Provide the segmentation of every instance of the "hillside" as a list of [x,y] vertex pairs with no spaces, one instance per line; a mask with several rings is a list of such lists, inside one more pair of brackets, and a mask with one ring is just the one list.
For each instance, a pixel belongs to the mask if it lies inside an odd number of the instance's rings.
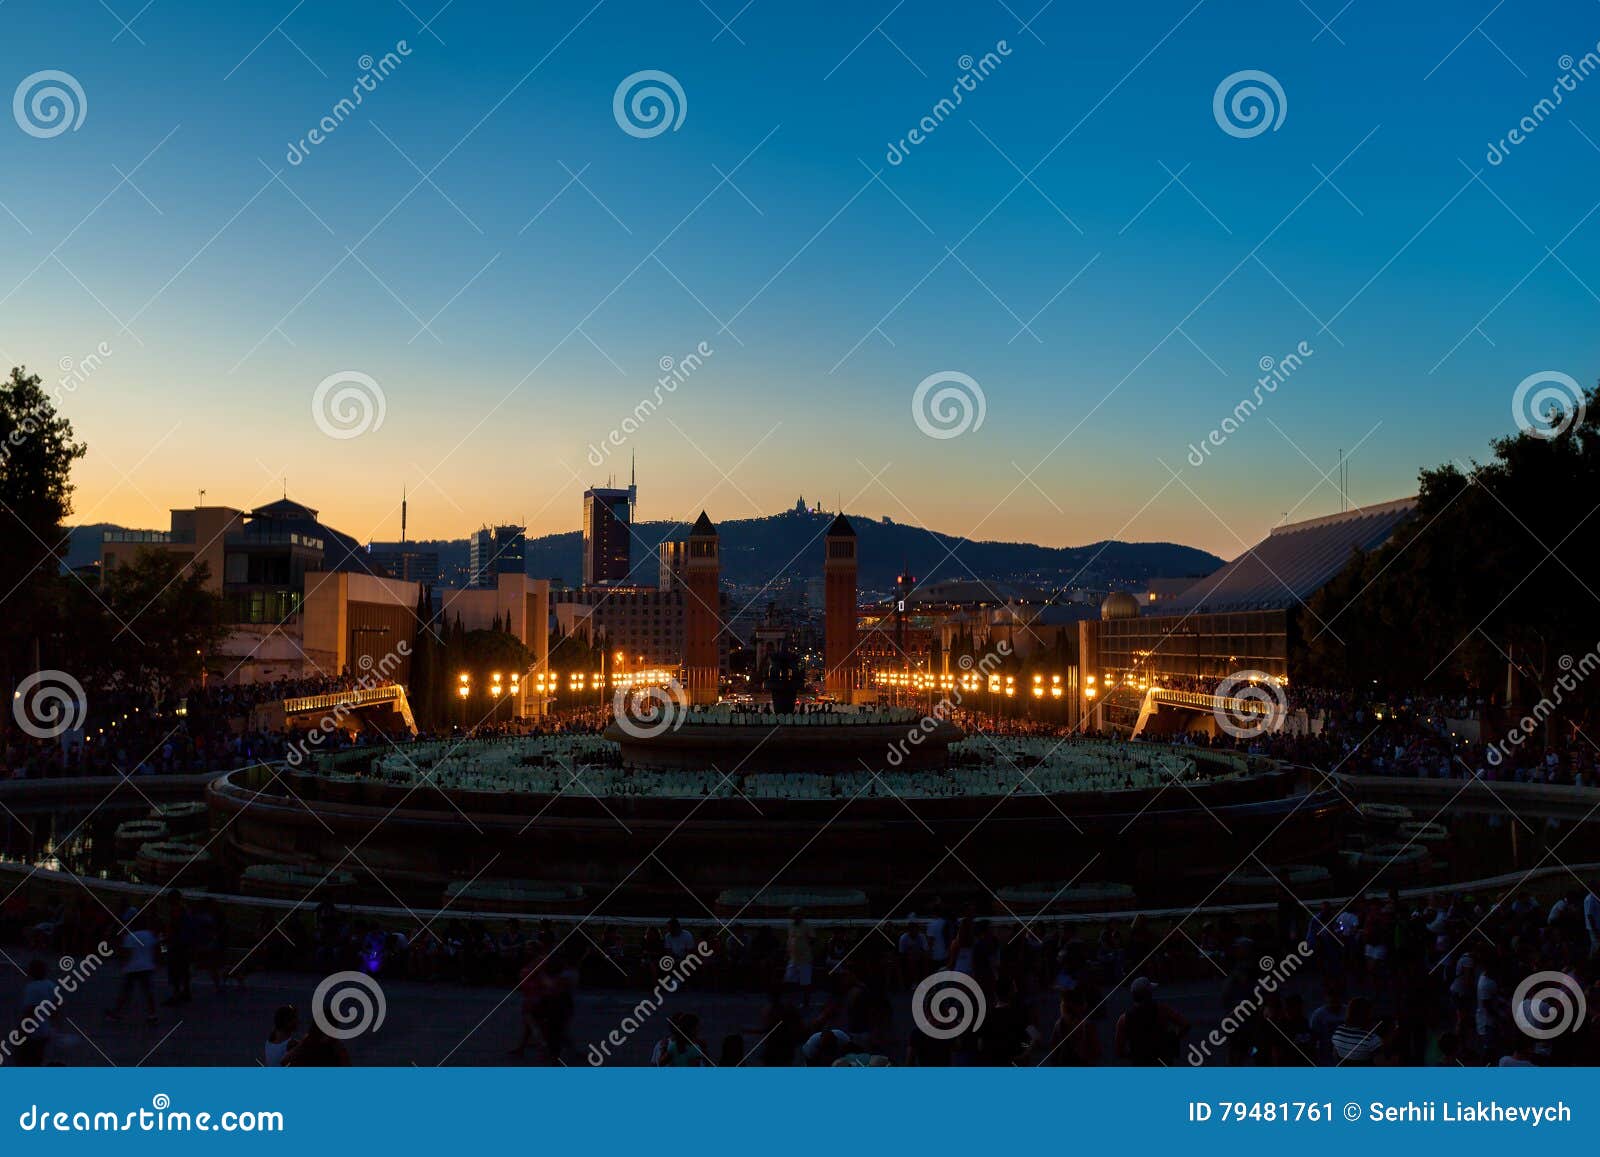
[[[1046,588],[1067,584],[1100,588],[1160,577],[1200,576],[1216,570],[1224,561],[1206,551],[1171,543],[1100,542],[1078,547],[1054,548],[1031,544],[968,540],[906,524],[851,515],[859,539],[860,587],[869,590],[888,590],[904,569],[925,581],[973,578],[1017,582]],[[724,578],[740,585],[760,585],[776,577],[805,578],[821,575],[823,534],[833,515],[789,511],[779,515],[720,522]],[[528,539],[526,569],[536,577],[558,578],[573,586],[581,580],[581,532],[574,531]],[[687,535],[687,524],[664,521],[638,524],[634,552],[636,581],[653,585],[657,577],[655,545]],[[97,557],[101,526],[73,528],[67,562],[73,566]],[[466,539],[417,543],[423,549],[438,549],[444,570],[466,565]]]

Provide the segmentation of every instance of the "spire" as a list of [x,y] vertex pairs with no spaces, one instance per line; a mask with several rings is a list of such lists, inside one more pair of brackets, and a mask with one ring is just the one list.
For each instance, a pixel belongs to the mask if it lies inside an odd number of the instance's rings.
[[401,547],[404,548],[407,540],[407,500],[406,489],[403,483],[402,492],[401,519]]
[[698,518],[691,528],[690,537],[717,537],[717,531],[715,526],[703,509]]

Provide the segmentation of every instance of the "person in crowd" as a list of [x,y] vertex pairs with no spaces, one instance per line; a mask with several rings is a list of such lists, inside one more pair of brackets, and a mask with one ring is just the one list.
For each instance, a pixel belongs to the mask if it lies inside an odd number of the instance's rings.
[[156,967],[160,943],[157,934],[149,928],[149,919],[143,909],[129,909],[124,914],[122,920],[127,929],[120,942],[122,975],[122,984],[116,1003],[105,1014],[108,1019],[120,1020],[136,994],[142,995],[146,1009],[146,1021],[151,1024],[157,1023],[158,1018],[152,980]]
[[300,1041],[295,1035],[299,1027],[298,1011],[291,1005],[282,1005],[274,1013],[273,1024],[264,1046],[263,1062],[266,1067],[283,1067],[287,1056]]

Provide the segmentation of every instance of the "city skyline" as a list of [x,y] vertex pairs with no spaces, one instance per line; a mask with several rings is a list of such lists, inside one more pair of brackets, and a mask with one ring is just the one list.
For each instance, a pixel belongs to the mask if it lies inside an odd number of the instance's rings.
[[[967,537],[1067,546],[1107,539],[1182,542],[1231,558],[1276,522],[1337,510],[1339,452],[1350,457],[1350,502],[1365,505],[1413,493],[1419,467],[1485,455],[1490,438],[1510,431],[1517,384],[1544,371],[1592,381],[1594,289],[1580,271],[1600,246],[1583,177],[1600,169],[1600,126],[1580,63],[1596,40],[1582,13],[1563,7],[1480,25],[1442,5],[1401,16],[1352,9],[1326,26],[1306,10],[1169,3],[1135,21],[1114,13],[1012,15],[1003,4],[886,10],[837,27],[800,27],[758,4],[731,21],[599,5],[484,22],[377,1],[342,17],[309,10],[192,18],[161,9],[66,40],[69,11],[8,10],[7,81],[18,84],[45,63],[71,75],[84,92],[82,123],[57,135],[0,133],[0,157],[24,174],[0,211],[0,357],[72,384],[61,405],[91,452],[76,468],[76,521],[142,525],[198,493],[247,507],[289,492],[325,507],[362,540],[392,540],[405,484],[418,531],[448,539],[511,516],[536,535],[567,528],[566,494],[623,474],[631,453],[654,466],[649,514],[744,518],[785,509],[799,492]],[[928,438],[912,419],[918,384],[954,373],[982,390],[982,417],[959,438]],[[613,99],[629,72],[665,72],[683,92],[681,124],[653,136],[624,128]],[[376,384],[382,401],[362,437],[329,439],[312,419],[318,386],[352,374]],[[1248,134],[1217,119],[1220,82],[1258,70],[1283,92],[1275,128]],[[1299,363],[1214,453],[1195,450],[1292,355]],[[1566,98],[1512,145],[1505,136],[1557,87]]]

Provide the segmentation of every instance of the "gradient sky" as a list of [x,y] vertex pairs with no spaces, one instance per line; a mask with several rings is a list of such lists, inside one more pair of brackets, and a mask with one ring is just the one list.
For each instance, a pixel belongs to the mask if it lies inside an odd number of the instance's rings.
[[[612,472],[585,457],[652,389],[659,361],[707,343],[715,353],[615,455],[639,453],[642,517],[750,517],[812,498],[972,537],[1073,545],[1108,537],[1188,542],[1230,557],[1276,522],[1336,510],[1338,493],[1318,476],[1352,446],[1351,498],[1362,504],[1413,493],[1417,465],[1476,455],[1512,424],[1511,393],[1526,375],[1552,369],[1593,381],[1600,333],[1600,76],[1585,81],[1498,166],[1484,156],[1600,37],[1600,6],[1340,2],[1076,4],[1027,0],[798,6],[761,1],[507,5],[416,0],[338,4],[11,0],[0,5],[0,97],[41,68],[72,73],[88,99],[80,128],[43,140],[0,118],[0,357],[53,377],[104,342],[112,354],[62,405],[91,451],[77,469],[76,520],[164,527],[167,507],[206,501],[248,507],[288,491],[358,538],[396,538],[402,485],[409,485],[413,537],[458,537],[484,521],[525,520],[534,534],[577,527],[581,486]],[[948,441],[924,437],[910,416],[916,384],[946,369],[972,375],[987,399],[984,425]],[[375,378],[387,403],[382,427],[346,441],[321,434],[310,409],[317,383],[345,369]],[[671,73],[687,95],[682,127],[646,140],[621,131],[611,101],[621,79],[645,68]],[[1218,82],[1246,68],[1270,72],[1287,96],[1281,127],[1248,139],[1225,134],[1212,114]],[[1185,456],[1252,388],[1262,357],[1280,358],[1304,340],[1315,354],[1199,469]],[[404,39],[411,55],[300,165],[285,154],[357,81],[363,55],[380,56]],[[964,71],[1003,39],[1011,53],[902,164],[884,158]]]

